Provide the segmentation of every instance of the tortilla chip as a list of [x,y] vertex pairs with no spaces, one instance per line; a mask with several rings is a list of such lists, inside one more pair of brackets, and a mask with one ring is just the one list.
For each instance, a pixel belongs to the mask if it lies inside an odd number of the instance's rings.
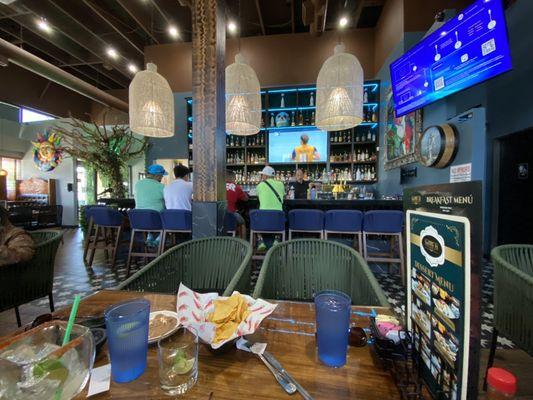
[[212,343],[218,343],[229,339],[235,332],[240,324],[250,313],[247,302],[243,296],[239,294],[235,294],[224,300],[215,300],[214,303],[215,310],[207,316],[207,321],[215,324],[216,326],[215,337]]

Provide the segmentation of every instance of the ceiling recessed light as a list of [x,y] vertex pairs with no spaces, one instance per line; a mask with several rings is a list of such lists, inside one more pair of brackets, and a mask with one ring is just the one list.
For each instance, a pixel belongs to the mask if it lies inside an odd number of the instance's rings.
[[47,19],[42,18],[37,21],[37,25],[39,29],[45,32],[51,32],[51,27],[46,20]]
[[173,38],[177,38],[179,37],[179,33],[177,28],[174,26],[170,26],[168,29],[168,34]]
[[110,47],[106,50],[107,55],[112,58],[114,59],[118,58],[118,53],[114,48]]
[[343,28],[347,26],[348,24],[348,18],[345,16],[344,16],[339,19],[339,27]]
[[230,33],[235,33],[237,30],[237,26],[235,22],[234,21],[230,21],[227,27]]
[[138,71],[138,67],[135,64],[131,63],[129,64],[128,65],[128,70],[133,73],[136,73]]

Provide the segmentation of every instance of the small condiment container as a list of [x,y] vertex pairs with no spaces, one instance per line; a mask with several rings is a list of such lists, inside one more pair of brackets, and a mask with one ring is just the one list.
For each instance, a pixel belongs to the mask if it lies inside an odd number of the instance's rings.
[[501,368],[493,367],[488,370],[487,379],[488,386],[487,397],[490,400],[504,400],[515,399],[515,395],[517,390],[517,380],[515,376],[506,370]]

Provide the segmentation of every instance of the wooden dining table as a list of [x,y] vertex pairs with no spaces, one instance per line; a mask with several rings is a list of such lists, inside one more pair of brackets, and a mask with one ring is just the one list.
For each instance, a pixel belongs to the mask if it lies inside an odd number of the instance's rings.
[[[276,357],[282,365],[309,393],[315,399],[381,399],[400,399],[400,394],[389,373],[375,364],[370,347],[349,347],[346,365],[340,368],[327,367],[318,360],[315,336],[315,312],[313,303],[286,301],[274,301],[278,306],[249,339],[267,343],[267,350]],[[301,399],[299,392],[288,396],[258,357],[253,354],[232,348],[223,354],[214,354],[205,344],[201,344],[199,351],[199,368],[198,383],[182,398],[207,400],[268,399]],[[157,345],[151,345],[148,352],[147,367],[144,373],[132,382],[119,384],[112,381],[108,392],[95,395],[90,399],[169,399],[160,388],[158,372]],[[151,302],[151,311],[162,310],[176,310],[176,296],[160,294],[107,290],[102,290],[82,300],[78,312],[79,317],[101,316],[109,305],[135,298],[145,298]],[[368,313],[373,309],[378,313],[391,314],[389,308],[352,306],[352,322],[361,327],[368,327],[370,319],[359,313]],[[107,348],[105,345],[96,357],[95,368],[109,363]],[[67,319],[70,309],[65,309],[55,313],[56,317]],[[84,399],[87,395],[87,388],[75,399]]]

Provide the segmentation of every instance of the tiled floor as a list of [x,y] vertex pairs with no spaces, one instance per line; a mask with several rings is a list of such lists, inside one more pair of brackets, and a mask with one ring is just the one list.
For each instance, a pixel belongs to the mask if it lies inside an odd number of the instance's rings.
[[[93,268],[86,268],[82,262],[83,246],[83,235],[79,229],[67,229],[64,235],[64,244],[60,246],[56,260],[54,282],[54,300],[57,309],[63,308],[71,302],[75,294],[79,294],[83,297],[101,289],[114,287],[126,277],[125,261],[126,253],[119,256],[117,267],[113,270],[105,264],[102,252],[97,252],[94,263]],[[392,307],[399,315],[404,313],[405,290],[398,275],[387,273],[380,265],[372,264],[372,269],[385,292]],[[482,347],[488,347],[491,332],[492,320],[492,266],[487,263],[484,269],[484,283],[482,293]],[[49,312],[47,297],[19,307],[23,323],[31,322],[37,315]],[[17,329],[14,311],[9,310],[0,314],[0,336]],[[252,270],[252,284],[255,284],[260,268],[260,264],[255,264]],[[512,348],[512,342],[504,338],[499,338],[499,347]],[[138,268],[134,266],[133,271]]]

